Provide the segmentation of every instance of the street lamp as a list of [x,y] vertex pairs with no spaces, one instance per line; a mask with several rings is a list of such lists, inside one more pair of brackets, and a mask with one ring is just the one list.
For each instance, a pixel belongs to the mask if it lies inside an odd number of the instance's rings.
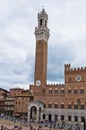
[[86,130],[85,128],[86,126],[85,121],[85,117],[83,121],[84,125],[82,126],[84,126],[84,130]]

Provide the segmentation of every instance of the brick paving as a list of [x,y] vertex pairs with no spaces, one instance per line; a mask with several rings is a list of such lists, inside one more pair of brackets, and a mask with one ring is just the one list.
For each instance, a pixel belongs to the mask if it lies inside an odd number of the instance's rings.
[[[21,129],[23,130],[30,130],[30,127],[29,126],[25,126],[18,122],[14,122],[9,120],[1,119],[0,120],[0,129],[2,125],[5,127],[6,127],[11,130],[11,128],[12,130],[15,125],[23,128]],[[32,124],[33,128],[35,128],[37,130],[38,129],[38,125]],[[50,130],[50,128],[44,127],[43,126],[42,130]]]

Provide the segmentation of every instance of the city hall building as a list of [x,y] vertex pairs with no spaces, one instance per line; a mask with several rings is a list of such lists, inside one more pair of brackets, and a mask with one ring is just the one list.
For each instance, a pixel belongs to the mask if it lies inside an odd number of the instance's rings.
[[50,34],[50,32],[47,26],[48,20],[48,16],[44,9],[39,13],[38,14],[38,25],[35,29],[36,44],[35,63],[34,81],[34,85],[30,85],[30,90],[33,96],[34,96],[34,100],[29,103],[28,108],[28,120],[32,120],[32,119],[37,121],[41,120],[54,121],[62,120],[69,121],[77,121],[79,122],[86,121],[86,66],[84,69],[83,67],[79,68],[73,68],[72,69],[71,64],[65,64],[64,67],[64,84],[47,84],[47,63],[48,45],[48,41]]

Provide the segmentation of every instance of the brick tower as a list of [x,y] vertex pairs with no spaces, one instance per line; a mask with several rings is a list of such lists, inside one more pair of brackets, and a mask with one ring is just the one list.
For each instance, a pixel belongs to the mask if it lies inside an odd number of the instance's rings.
[[48,16],[44,9],[41,9],[43,10],[39,13],[38,14],[38,27],[35,27],[35,31],[36,43],[36,47],[35,62],[35,67],[34,80],[34,84],[37,88],[38,85],[38,87],[42,87],[42,86],[46,85],[47,71],[47,54],[48,44],[49,34],[50,36],[49,31],[49,29],[47,27],[48,20]]

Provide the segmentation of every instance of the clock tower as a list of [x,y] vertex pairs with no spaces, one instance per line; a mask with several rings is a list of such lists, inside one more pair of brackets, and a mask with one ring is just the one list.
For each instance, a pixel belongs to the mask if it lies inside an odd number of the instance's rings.
[[48,20],[48,16],[44,9],[41,9],[43,10],[39,13],[38,14],[38,26],[36,27],[35,28],[36,46],[36,50],[35,59],[35,66],[34,81],[34,85],[38,86],[42,86],[46,85],[47,73],[47,58],[48,42],[49,36],[50,36],[48,27],[47,26]]

